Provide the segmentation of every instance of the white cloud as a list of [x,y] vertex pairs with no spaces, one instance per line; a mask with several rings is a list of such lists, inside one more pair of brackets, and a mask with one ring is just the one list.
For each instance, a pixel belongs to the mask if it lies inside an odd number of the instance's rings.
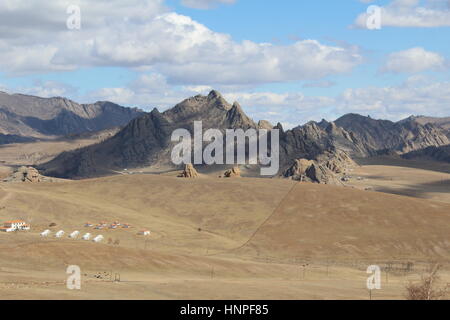
[[[387,5],[381,8],[381,21],[382,27],[450,27],[450,4],[448,0],[426,0],[424,6],[420,0],[394,0]],[[355,26],[362,28],[366,28],[366,24],[368,17],[368,13],[361,13],[354,22]],[[361,1],[368,3],[372,1]]]
[[209,9],[214,7],[219,4],[232,4],[236,2],[236,0],[182,0],[181,3],[185,6],[192,8],[199,9]]
[[12,74],[26,74],[34,72],[59,71],[73,70],[81,67],[112,66],[126,67],[165,74],[168,82],[186,85],[236,85],[303,80],[316,80],[329,75],[349,72],[363,60],[358,48],[331,46],[323,44],[315,40],[298,41],[290,45],[276,45],[249,41],[235,42],[230,35],[215,32],[188,17],[171,12],[163,6],[163,0],[97,1],[78,0],[81,8],[82,26],[81,30],[66,30],[65,20],[68,16],[64,8],[73,1],[6,0],[0,3],[0,30],[7,30],[4,37],[0,38],[0,66],[2,71]]
[[40,80],[34,82],[32,86],[28,87],[23,86],[14,90],[23,94],[33,95],[46,98],[57,97],[76,96],[77,94],[77,89],[69,85],[54,81],[38,81]]
[[450,82],[435,82],[425,81],[421,78],[414,77],[409,79],[399,86],[385,87],[375,87],[359,89],[347,89],[337,100],[337,113],[355,112],[365,114],[370,114],[376,117],[397,120],[404,118],[411,115],[421,115],[448,116],[448,107],[450,104]]
[[306,96],[300,93],[279,93],[257,92],[249,93],[241,92],[224,94],[228,99],[240,101],[245,110],[258,119],[267,119],[275,123],[279,121],[281,122],[301,124],[311,120],[319,120],[323,119],[332,120],[347,113],[359,113],[365,115],[370,115],[375,118],[388,119],[395,121],[403,119],[411,115],[419,115],[448,116],[448,107],[450,103],[450,82],[436,82],[422,76],[412,76],[400,85],[387,87],[373,87],[348,89],[336,97],[312,96]]
[[162,75],[155,72],[150,74],[143,74],[133,81],[130,82],[126,87],[104,88],[92,91],[80,98],[83,102],[88,103],[99,100],[106,101],[111,101],[120,104],[130,106],[137,106],[149,111],[156,107],[161,110],[164,110],[171,107],[190,96],[200,94],[206,94],[213,88],[197,86],[176,87],[168,84],[166,78]]
[[416,47],[403,51],[392,53],[389,55],[385,64],[382,68],[382,72],[407,73],[416,73],[424,71],[431,70],[437,71],[445,69],[446,62],[444,57],[437,53],[431,52],[424,49],[420,47]]

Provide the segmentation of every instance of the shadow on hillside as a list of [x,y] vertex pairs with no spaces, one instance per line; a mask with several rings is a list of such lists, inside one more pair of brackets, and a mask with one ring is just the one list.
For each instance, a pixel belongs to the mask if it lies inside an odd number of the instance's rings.
[[439,181],[417,184],[409,187],[401,188],[392,188],[384,186],[383,187],[379,186],[374,188],[375,191],[380,192],[398,195],[413,197],[425,199],[429,199],[429,193],[444,193],[449,192],[450,188],[450,179],[444,179]]
[[365,166],[390,166],[411,168],[418,169],[433,171],[438,172],[450,173],[450,163],[441,162],[428,160],[427,161],[413,160],[409,160],[394,156],[377,156],[379,157],[363,158],[359,158],[354,160],[358,165]]

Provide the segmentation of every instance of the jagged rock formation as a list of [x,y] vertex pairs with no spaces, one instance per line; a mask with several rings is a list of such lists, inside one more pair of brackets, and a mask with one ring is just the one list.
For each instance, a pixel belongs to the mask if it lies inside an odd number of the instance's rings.
[[52,181],[52,179],[41,175],[38,170],[32,167],[28,167],[24,166],[18,169],[9,177],[3,180],[5,182],[20,182],[31,183],[48,182]]
[[227,178],[240,178],[241,176],[241,171],[239,167],[233,167],[233,168],[226,171],[225,170],[224,177]]
[[300,181],[304,181],[305,177],[307,174],[308,169],[316,163],[312,160],[302,159],[298,159],[294,161],[293,165],[284,172],[283,175],[286,178],[290,178],[294,180]]
[[343,178],[347,175],[348,170],[356,166],[356,164],[345,152],[337,150],[338,151],[327,151],[320,155],[314,160],[300,159],[296,159],[291,167],[284,171],[282,175],[283,177],[292,179],[297,181],[336,185],[343,185]]
[[359,140],[351,133],[337,126],[332,122],[323,122],[319,123],[311,122],[304,125],[285,132],[280,124],[276,127],[281,130],[280,137],[280,163],[283,170],[291,166],[293,161],[299,159],[310,159],[314,160],[328,150],[340,150],[351,156],[364,157],[369,155],[371,151],[366,145]]
[[336,185],[341,184],[339,181],[329,169],[323,165],[319,164],[315,161],[303,159],[299,159],[294,162],[293,166],[284,173],[284,177],[293,179],[294,180],[302,182],[308,182],[324,184],[329,184]]
[[33,96],[18,94],[11,94],[0,92],[0,134],[21,137],[44,138],[50,136],[61,136],[86,132],[100,131],[109,128],[117,126],[123,126],[136,117],[142,115],[142,111],[135,109],[125,108],[109,102],[98,102],[94,104],[79,104],[65,98],[58,97],[52,98],[41,98]]
[[187,164],[184,169],[182,173],[177,177],[181,178],[198,178],[198,173],[192,164]]

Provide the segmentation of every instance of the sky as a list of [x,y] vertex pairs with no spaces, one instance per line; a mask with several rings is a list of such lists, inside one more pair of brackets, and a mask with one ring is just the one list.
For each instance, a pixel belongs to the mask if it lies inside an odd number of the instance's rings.
[[238,101],[246,113],[256,120],[262,119],[292,127],[314,120],[333,120],[344,114],[352,112],[395,121],[414,115],[450,116],[450,0],[321,0],[309,1],[287,0],[94,0],[1,0],[0,5],[0,90],[12,93],[23,93],[44,97],[63,96],[85,104],[107,100],[123,105],[150,110],[156,107],[162,111],[191,96],[208,93],[212,89],[219,90],[229,102]]

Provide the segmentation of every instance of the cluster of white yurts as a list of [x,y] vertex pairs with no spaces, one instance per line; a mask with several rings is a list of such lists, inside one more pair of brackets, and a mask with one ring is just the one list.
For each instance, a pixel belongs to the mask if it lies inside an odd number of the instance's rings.
[[[88,241],[92,239],[93,242],[99,243],[103,241],[104,239],[103,235],[98,235],[94,237],[91,233],[86,233],[80,238],[83,240]],[[78,239],[80,235],[80,231],[72,231],[74,232],[70,233],[68,237],[71,239]],[[62,230],[61,230],[57,232],[54,234],[55,238],[63,238],[66,233]],[[41,233],[41,237],[48,237],[51,235],[52,231],[48,230],[46,230]]]

